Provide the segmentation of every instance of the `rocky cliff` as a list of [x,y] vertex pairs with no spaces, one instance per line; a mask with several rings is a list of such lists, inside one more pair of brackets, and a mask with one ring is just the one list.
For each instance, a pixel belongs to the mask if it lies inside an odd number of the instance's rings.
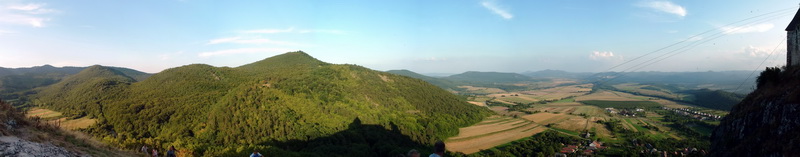
[[46,144],[34,142],[29,141],[18,138],[14,136],[0,136],[0,156],[17,156],[24,157],[28,156],[39,157],[39,156],[46,157],[61,157],[84,156],[90,156],[85,154],[81,155],[69,151],[62,147],[56,146],[52,144]]
[[731,110],[730,114],[724,118],[720,124],[714,131],[711,137],[712,146],[711,150],[712,156],[800,156],[800,67],[795,67],[785,68],[767,68],[757,79],[758,85],[757,89],[751,93]]

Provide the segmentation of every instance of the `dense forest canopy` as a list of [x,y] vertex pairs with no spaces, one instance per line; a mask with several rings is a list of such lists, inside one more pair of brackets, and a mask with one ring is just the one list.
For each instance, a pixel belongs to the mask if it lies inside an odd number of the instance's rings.
[[[359,123],[382,126],[388,130],[396,131],[418,144],[429,144],[458,134],[458,128],[476,123],[491,113],[488,109],[469,104],[448,92],[421,80],[389,73],[380,72],[354,65],[339,65],[322,62],[302,52],[291,52],[234,68],[196,64],[168,69],[139,82],[118,70],[95,65],[40,91],[35,97],[35,102],[39,105],[58,110],[74,117],[88,116],[99,119],[99,124],[86,130],[110,143],[127,148],[135,148],[145,144],[167,147],[173,145],[180,149],[200,155],[244,154],[247,148],[277,149],[283,151],[322,154],[338,154],[330,149],[304,149],[293,147],[294,143],[329,137],[345,130],[353,130],[351,125],[357,118]],[[372,147],[378,143],[371,142]]]

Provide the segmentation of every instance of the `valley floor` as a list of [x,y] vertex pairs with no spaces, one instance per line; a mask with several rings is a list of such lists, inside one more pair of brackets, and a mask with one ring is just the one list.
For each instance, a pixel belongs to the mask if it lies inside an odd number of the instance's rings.
[[[611,110],[597,106],[585,105],[580,101],[598,100],[616,102],[654,102],[661,106],[672,108],[687,108],[694,107],[675,102],[652,97],[636,95],[624,92],[608,90],[591,91],[592,84],[581,84],[534,90],[509,92],[496,89],[492,90],[476,87],[467,88],[467,90],[476,90],[476,92],[488,92],[484,95],[476,95],[470,98],[470,103],[488,107],[499,115],[489,117],[472,126],[461,128],[458,136],[449,138],[446,142],[449,150],[469,154],[485,150],[502,147],[514,141],[521,141],[535,134],[548,130],[553,130],[565,134],[577,137],[585,137],[586,132],[591,134],[591,139],[609,143],[624,143],[625,139],[615,132],[609,129],[606,122],[617,122],[618,127],[629,132],[640,133],[652,139],[681,139],[686,138],[669,127],[673,123],[665,121],[663,115],[648,108],[641,112],[639,116],[617,114],[623,110],[619,108]],[[700,127],[692,130],[700,130],[706,133],[709,128]]]

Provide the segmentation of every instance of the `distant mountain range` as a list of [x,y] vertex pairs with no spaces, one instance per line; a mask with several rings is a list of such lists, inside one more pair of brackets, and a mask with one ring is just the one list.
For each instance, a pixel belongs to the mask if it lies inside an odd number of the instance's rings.
[[624,83],[663,84],[669,84],[691,89],[704,89],[721,90],[732,92],[738,88],[738,93],[742,94],[750,92],[755,84],[755,80],[754,76],[748,77],[753,71],[722,71],[716,72],[712,71],[702,72],[627,72],[623,73],[613,72],[591,73],[585,72],[577,73],[558,70],[545,70],[532,72],[516,73],[486,72],[477,72],[473,71],[442,77],[433,77],[420,74],[407,70],[391,70],[387,72],[425,80],[444,89],[459,90],[454,87],[462,85],[487,85],[506,84],[522,82],[529,82],[546,81],[552,79],[572,79],[589,83],[592,82],[598,82],[612,84]]
[[[42,87],[54,84],[71,75],[74,75],[91,67],[54,67],[50,65],[46,65],[42,66],[38,66],[27,68],[6,68],[0,67],[0,99],[6,100],[15,105],[19,105],[26,100],[18,101],[18,99],[25,99],[26,92],[30,92],[31,89]],[[127,68],[115,67],[109,67],[131,78],[135,81],[141,81],[152,75],[147,73]]]

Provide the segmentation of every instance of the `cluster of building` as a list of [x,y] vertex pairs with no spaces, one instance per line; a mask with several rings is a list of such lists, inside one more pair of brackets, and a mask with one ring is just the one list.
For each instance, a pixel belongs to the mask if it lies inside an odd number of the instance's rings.
[[645,111],[645,110],[640,108],[632,109],[621,109],[609,108],[605,108],[606,112],[607,112],[611,114],[619,114],[619,115],[628,117],[629,116],[633,117],[637,116],[637,113],[640,113]]
[[721,116],[708,113],[701,112],[689,109],[690,108],[674,108],[662,107],[662,109],[672,111],[678,114],[691,117],[696,119],[703,120],[719,120],[722,118]]
[[585,155],[593,155],[596,150],[601,149],[605,149],[606,147],[601,145],[604,143],[597,141],[592,141],[590,140],[583,143],[581,143],[577,145],[567,145],[561,149],[561,151],[554,156],[562,156],[566,157],[569,154],[579,153]]

